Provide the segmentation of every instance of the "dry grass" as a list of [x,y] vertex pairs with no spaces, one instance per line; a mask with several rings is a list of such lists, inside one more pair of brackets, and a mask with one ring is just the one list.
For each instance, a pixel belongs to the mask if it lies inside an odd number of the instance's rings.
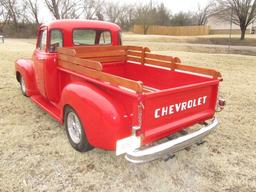
[[141,35],[130,33],[126,33],[122,36],[126,44],[141,45],[142,42],[144,46],[150,47],[154,51],[172,50],[181,51],[203,53],[220,53],[228,54],[226,53],[238,54],[251,55],[256,56],[256,35],[248,35],[244,41],[239,41],[239,35],[234,35],[232,40],[232,44],[229,48],[229,42],[228,35],[220,35],[198,36],[175,36],[153,35]]
[[[209,44],[224,45],[228,45],[229,43],[229,35],[215,35],[195,36],[177,36],[157,35],[145,35],[130,33],[123,33],[123,38],[128,41],[157,42],[162,42],[181,43],[202,44]],[[241,41],[240,39],[240,35],[233,34],[231,40],[231,45],[246,46],[256,46],[256,34],[247,34],[245,40]]]
[[222,84],[221,95],[227,99],[227,108],[218,115],[221,123],[217,131],[207,138],[207,143],[199,147],[194,147],[189,151],[181,151],[171,160],[166,162],[159,160],[141,165],[130,164],[121,157],[116,157],[114,153],[96,149],[88,153],[82,154],[75,151],[71,148],[61,126],[29,100],[21,95],[14,73],[14,60],[22,56],[30,57],[33,49],[33,40],[7,40],[5,44],[0,44],[0,126],[0,191],[126,191],[152,191],[156,192],[175,191],[205,192],[212,191],[239,192],[251,192],[256,191],[256,132],[255,128],[256,120],[256,83],[255,79],[256,73],[256,57],[250,56],[215,54],[209,54],[169,51],[160,51],[160,53],[179,56],[185,64],[210,67],[222,71],[225,80]]

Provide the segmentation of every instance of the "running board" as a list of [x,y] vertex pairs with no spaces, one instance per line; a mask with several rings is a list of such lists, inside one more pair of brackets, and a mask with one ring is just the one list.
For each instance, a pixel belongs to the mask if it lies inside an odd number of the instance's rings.
[[34,103],[35,103],[41,108],[50,114],[50,116],[51,116],[56,120],[61,123],[62,123],[61,114],[61,110],[58,108],[53,104],[46,100],[43,96],[39,95],[35,95],[37,96],[32,96],[30,97]]

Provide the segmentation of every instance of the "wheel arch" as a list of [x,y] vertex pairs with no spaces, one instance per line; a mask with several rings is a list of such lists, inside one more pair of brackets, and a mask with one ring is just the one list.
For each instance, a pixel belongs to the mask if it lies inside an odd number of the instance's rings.
[[30,96],[38,93],[36,85],[35,76],[33,65],[33,61],[30,59],[17,59],[15,63],[15,71],[16,79],[19,83],[22,75],[23,78],[26,86],[26,91],[28,96]]
[[128,127],[123,115],[125,112],[123,107],[121,103],[117,101],[111,96],[105,92],[93,85],[89,83],[83,82],[69,84],[63,89],[61,98],[62,118],[64,123],[64,115],[66,107],[70,107],[76,111],[80,118],[82,122],[88,141],[92,146],[101,148],[109,150],[114,150],[115,148],[116,141],[120,136],[120,132],[122,135],[125,131],[125,127]]

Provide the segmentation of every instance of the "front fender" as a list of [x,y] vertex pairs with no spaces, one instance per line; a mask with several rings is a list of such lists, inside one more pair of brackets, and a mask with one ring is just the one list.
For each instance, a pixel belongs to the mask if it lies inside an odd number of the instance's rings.
[[69,84],[63,89],[61,99],[61,105],[63,109],[67,105],[71,106],[78,114],[82,122],[88,141],[92,146],[109,150],[115,150],[116,140],[117,140],[131,134],[131,129],[129,129],[128,122],[125,116],[125,112],[124,108],[121,103],[117,101],[111,96],[97,87],[89,83],[84,82],[75,83]]
[[28,96],[32,96],[33,95],[38,94],[38,92],[35,79],[35,75],[33,65],[33,61],[30,59],[17,59],[15,63],[15,68],[17,80],[19,81],[19,76],[20,74],[23,78],[25,82],[26,86],[26,91]]

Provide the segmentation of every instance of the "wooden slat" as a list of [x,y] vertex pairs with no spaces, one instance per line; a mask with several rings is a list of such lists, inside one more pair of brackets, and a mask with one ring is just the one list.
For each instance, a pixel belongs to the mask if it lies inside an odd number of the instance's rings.
[[139,93],[142,93],[143,91],[143,84],[140,82],[135,81],[124,78],[106,73],[102,72],[87,68],[77,65],[65,61],[61,61],[60,59],[59,66],[63,68],[77,73],[82,75],[86,75],[88,77],[111,83],[112,84],[118,86],[122,86],[135,91]]
[[87,58],[102,57],[106,57],[121,56],[125,56],[125,51],[123,50],[117,50],[113,51],[105,51],[85,52],[86,51],[78,53],[77,54],[76,56],[83,58]]
[[73,63],[76,64],[86,67],[100,71],[103,69],[101,68],[103,68],[101,63],[93,60],[82,59],[77,57],[69,56],[70,55],[59,54],[58,57],[60,60]]
[[114,57],[102,57],[90,58],[90,60],[98,61],[99,62],[104,62],[102,63],[107,62],[116,62],[121,61],[119,62],[124,61],[126,60],[126,56],[116,56]]
[[139,51],[143,51],[143,47],[139,46],[127,46],[127,50]]
[[173,57],[169,56],[155,54],[149,53],[145,53],[145,58],[148,59],[160,60],[161,61],[174,62],[174,61]]
[[127,60],[130,61],[138,62],[141,63],[141,58],[131,57],[132,56],[127,56]]
[[142,57],[142,53],[140,52],[138,52],[130,51],[128,49],[127,54],[127,55],[131,56]]
[[175,64],[175,69],[191,72],[196,73],[207,75],[213,76],[213,78],[220,78],[222,77],[220,72],[219,72],[215,70],[203,68],[190,66],[179,64]]
[[170,68],[172,67],[172,63],[170,62],[162,61],[158,61],[149,59],[145,59],[145,64],[155,65],[158,66]]
[[76,53],[75,49],[71,48],[58,48],[57,51],[59,53],[67,55],[74,56],[76,55]]

